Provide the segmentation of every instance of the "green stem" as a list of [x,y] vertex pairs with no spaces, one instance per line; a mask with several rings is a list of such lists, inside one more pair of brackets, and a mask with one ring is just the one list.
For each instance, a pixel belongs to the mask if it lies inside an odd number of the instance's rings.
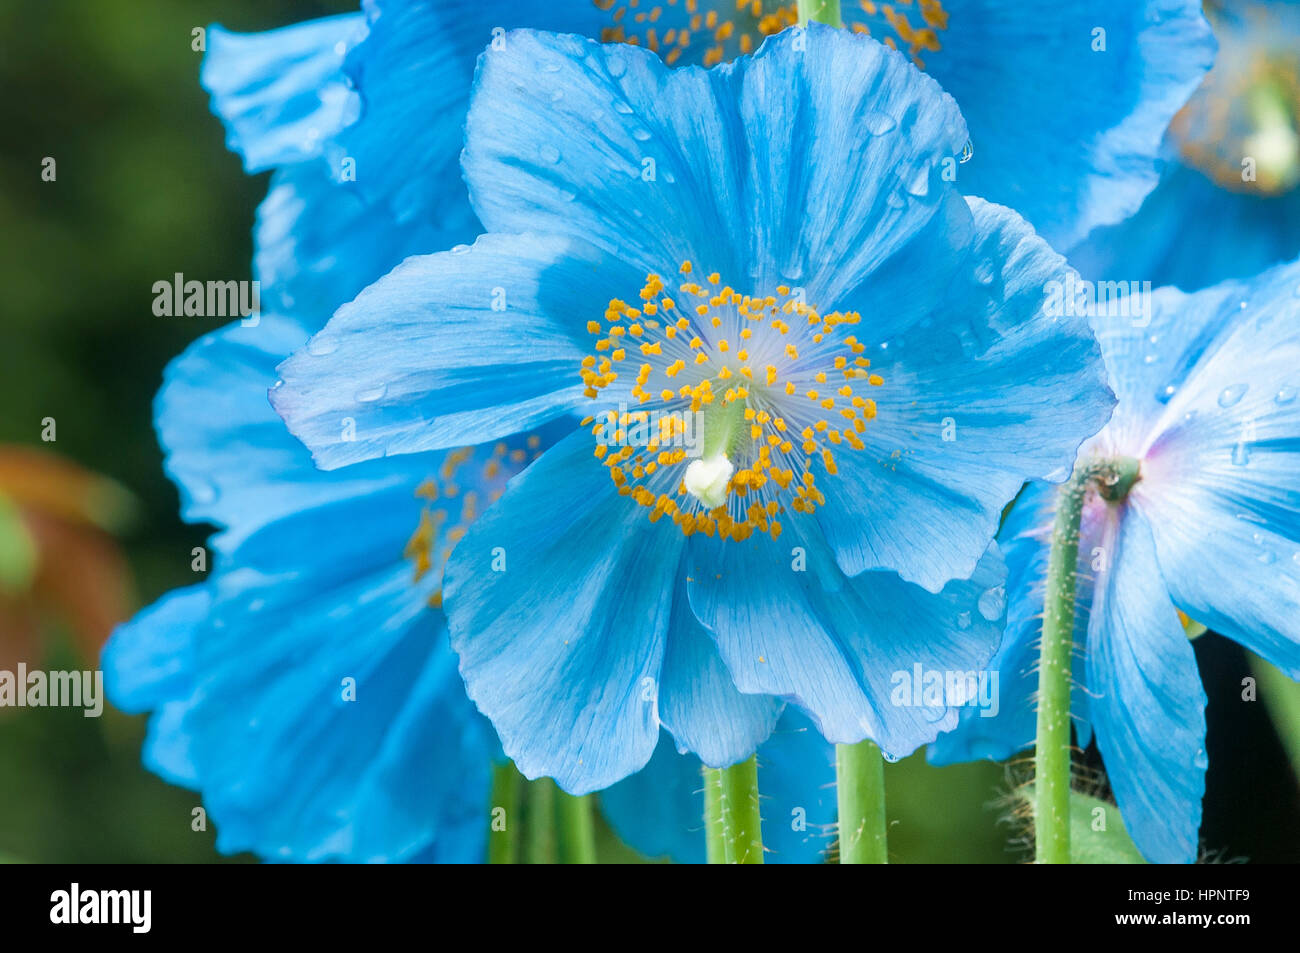
[[800,24],[806,24],[810,22],[819,22],[838,28],[843,26],[840,0],[798,0],[798,12]]
[[[729,864],[764,864],[762,841],[756,755],[746,760],[721,770],[706,769],[706,818],[710,828],[705,838],[716,858],[715,840],[721,844],[721,862]],[[716,775],[718,790],[718,807],[714,816],[709,816],[708,806],[713,778],[709,775]]]
[[1111,460],[1094,459],[1079,465],[1059,494],[1048,563],[1039,669],[1034,812],[1037,863],[1070,864],[1071,681],[1080,527],[1086,497],[1094,482],[1100,495],[1109,502],[1122,501],[1139,476],[1139,462],[1128,457]]
[[840,864],[887,864],[887,842],[883,759],[880,749],[869,739],[856,744],[836,746],[836,760]]
[[494,766],[491,794],[491,817],[488,844],[488,863],[493,864],[516,864],[518,859],[521,794],[523,779],[512,762]]
[[559,853],[560,862],[567,864],[596,864],[595,836],[590,796],[573,796],[558,790]]
[[541,778],[529,783],[526,810],[526,855],[528,864],[554,864],[557,858],[556,841],[556,817],[555,802],[557,789],[553,780],[549,778]]
[[706,852],[706,861],[710,864],[725,864],[725,847],[722,832],[722,816],[721,812],[722,786],[721,770],[705,767],[703,771],[705,814]]

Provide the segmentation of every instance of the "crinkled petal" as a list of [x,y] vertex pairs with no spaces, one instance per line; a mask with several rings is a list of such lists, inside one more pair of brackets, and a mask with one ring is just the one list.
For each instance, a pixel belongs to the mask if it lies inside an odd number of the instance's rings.
[[692,68],[670,70],[650,51],[551,34],[511,32],[501,50],[488,50],[479,64],[463,162],[475,209],[490,232],[540,231],[583,237],[646,272],[672,274],[684,259],[760,287],[789,280],[807,289],[809,298],[829,308],[924,226],[953,187],[942,178],[941,161],[956,154],[967,140],[964,123],[953,101],[900,56],[869,40],[815,24],[808,31],[788,31],[768,40],[755,55],[709,71]]
[[1186,298],[1190,318],[1203,300],[1218,308],[1208,326],[1221,328],[1154,424],[1132,499],[1150,521],[1160,566],[1175,603],[1196,620],[1235,639],[1295,677],[1300,677],[1300,513],[1300,327],[1297,323],[1300,264],[1278,267],[1246,285],[1232,283]]
[[1020,4],[979,0],[946,0],[941,4],[910,6],[871,5],[871,14],[846,3],[845,20],[868,26],[877,39],[891,39],[920,56],[927,71],[956,99],[970,127],[974,158],[960,169],[961,190],[1017,208],[1055,247],[1066,250],[1096,226],[1117,222],[1134,212],[1157,182],[1164,130],[1210,68],[1216,46],[1198,0],[1058,0],[1050,6],[1028,10]]
[[799,533],[792,527],[782,541],[723,542],[698,536],[692,539],[690,599],[697,616],[714,634],[720,652],[740,691],[785,697],[809,714],[829,741],[849,744],[869,737],[892,755],[902,757],[956,724],[960,699],[911,691],[915,673],[969,673],[976,678],[995,651],[1004,624],[1006,571],[995,549],[990,551],[970,580],[950,582],[937,596],[890,573],[874,572],[847,579],[835,567],[833,555],[813,526]]
[[417,457],[354,468],[339,474],[323,474],[313,466],[310,455],[288,431],[267,400],[267,386],[283,356],[306,339],[307,332],[294,320],[265,314],[254,328],[237,323],[200,338],[168,366],[155,406],[157,432],[166,455],[165,469],[180,491],[183,516],[188,520],[213,522],[228,531],[219,541],[226,547],[237,545],[242,536],[281,517],[326,503],[410,482],[436,470],[437,463]]
[[242,156],[249,174],[319,156],[326,141],[356,117],[359,106],[356,94],[349,86],[342,69],[347,52],[367,34],[363,17],[358,13],[320,19],[258,34],[236,34],[215,25],[207,28],[207,50],[199,80],[212,96],[212,110],[226,125],[228,147]]
[[1086,667],[1092,721],[1109,780],[1126,827],[1144,856],[1155,863],[1190,863],[1196,859],[1206,765],[1204,708],[1206,701],[1192,648],[1160,578],[1150,528],[1140,512],[1112,509],[1100,543],[1109,556],[1107,568],[1098,574],[1089,627]]
[[867,449],[835,454],[838,476],[830,477],[819,467],[817,484],[828,498],[818,517],[845,573],[888,568],[934,592],[951,579],[968,577],[996,531],[1001,512],[1027,479],[1068,476],[1080,444],[1103,427],[1114,404],[1096,342],[1084,314],[1054,314],[1048,310],[1053,282],[1064,288],[1071,274],[1062,261],[1014,212],[973,198],[974,240],[972,257],[950,280],[948,302],[965,301],[950,321],[923,320],[866,352],[884,383],[870,393],[879,410],[861,437]]
[[655,696],[669,630],[682,537],[666,527],[650,525],[632,501],[619,495],[603,467],[593,466],[591,434],[579,429],[552,448],[511,483],[504,496],[477,520],[453,553],[446,572],[445,605],[468,694],[498,730],[504,750],[526,777],[552,776],[566,792],[581,794],[604,788],[641,768],[650,759],[660,734]]
[[279,368],[282,381],[272,393],[272,404],[322,467],[329,469],[381,456],[480,443],[529,429],[586,403],[580,373],[591,301],[609,281],[621,291],[638,279],[582,242],[558,237],[485,235],[473,246],[408,260],[336,314],[327,327]]
[[675,737],[679,750],[694,753],[710,767],[725,767],[747,758],[771,734],[784,706],[779,700],[766,695],[744,694],[737,690],[708,631],[699,623],[689,606],[686,582],[687,570],[683,565],[679,569],[663,663],[658,702],[660,719]]

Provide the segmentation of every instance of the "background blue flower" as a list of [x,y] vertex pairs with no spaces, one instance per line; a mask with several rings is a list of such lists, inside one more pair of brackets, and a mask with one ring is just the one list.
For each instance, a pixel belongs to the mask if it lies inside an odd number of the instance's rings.
[[[1300,55],[1300,5],[1288,0],[1237,0],[1206,4],[1221,48],[1213,70],[1169,127],[1163,148],[1169,162],[1159,185],[1134,216],[1119,224],[1099,229],[1070,256],[1085,277],[1095,280],[1147,280],[1192,291],[1230,279],[1246,278],[1300,254]],[[1250,157],[1250,181],[1243,180],[1245,158]]]
[[[362,288],[333,263],[359,258],[393,259],[470,240],[477,230],[458,165],[475,64],[485,46],[501,47],[508,29],[535,28],[639,45],[657,52],[670,66],[713,65],[756,50],[764,38],[796,22],[793,2],[705,0],[691,7],[660,4],[633,10],[622,0],[367,0],[362,14],[335,17],[247,37],[212,27],[203,79],[250,171],[278,169],[259,217],[256,269],[270,309],[285,312],[308,301],[296,278],[338,279],[332,294],[344,301]],[[1096,227],[1131,215],[1156,182],[1158,149],[1163,130],[1209,66],[1214,46],[1196,0],[1067,0],[1029,16],[1015,0],[924,0],[917,6],[846,4],[846,25],[904,50],[955,96],[969,123],[975,158],[961,170],[964,191],[1016,208],[1055,246],[1064,251]]]
[[[1187,863],[1195,858],[1205,769],[1205,696],[1178,610],[1243,644],[1296,679],[1300,674],[1300,395],[1300,330],[1295,321],[1300,290],[1300,264],[1290,264],[1244,282],[1228,282],[1191,295],[1164,288],[1140,311],[1098,315],[1097,324],[1119,402],[1110,424],[1081,453],[1141,460],[1141,478],[1121,505],[1090,497],[1081,534],[1081,571],[1076,642],[1082,649],[1072,706],[1084,745],[1094,732],[1128,830],[1149,860]],[[964,712],[961,727],[932,746],[932,759],[941,763],[973,757],[1005,758],[1032,743],[1035,646],[1041,632],[1043,581],[1055,499],[1054,488],[1035,484],[1017,502],[1001,536],[1011,574],[1007,634],[997,659],[1007,689],[998,718]]]

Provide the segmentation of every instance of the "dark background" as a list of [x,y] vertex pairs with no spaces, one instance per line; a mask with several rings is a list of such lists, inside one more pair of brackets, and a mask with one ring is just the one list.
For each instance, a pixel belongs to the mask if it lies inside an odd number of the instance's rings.
[[[0,11],[0,296],[3,320],[0,370],[0,444],[42,446],[120,482],[139,499],[139,515],[122,541],[134,578],[133,606],[145,605],[169,589],[195,582],[189,555],[207,531],[178,521],[176,492],[164,477],[151,423],[151,402],[165,364],[196,337],[222,324],[222,319],[154,317],[152,284],[175,273],[225,279],[249,278],[251,222],[268,176],[245,177],[197,82],[200,54],[191,50],[191,29],[217,22],[236,30],[259,30],[357,8],[354,3],[278,0],[6,0]],[[139,765],[144,720],[108,710],[101,719],[86,719],[78,709],[0,709],[0,858],[25,861],[214,861],[213,834],[189,828],[196,796],[159,781]],[[1210,771],[1203,836],[1219,858],[1300,861],[1300,794],[1263,705],[1240,702],[1240,680],[1250,672],[1239,648],[1211,634],[1196,643],[1210,699]],[[1008,791],[1007,770],[991,763],[934,770],[915,757],[888,768],[892,856],[898,861],[1014,861],[1024,855],[1005,846],[1010,830],[990,803]],[[81,668],[66,630],[53,620],[45,632],[54,667]],[[41,419],[57,418],[58,442],[41,444]],[[57,159],[57,182],[43,182],[39,173],[44,156]],[[600,848],[606,859],[627,857],[607,833]]]

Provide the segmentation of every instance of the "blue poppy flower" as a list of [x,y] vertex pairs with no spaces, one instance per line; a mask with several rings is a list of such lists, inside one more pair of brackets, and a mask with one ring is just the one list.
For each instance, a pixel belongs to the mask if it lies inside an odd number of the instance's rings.
[[[476,58],[486,45],[502,45],[507,28],[536,28],[643,46],[672,66],[713,65],[754,51],[764,39],[797,21],[794,2],[710,0],[629,7],[626,0],[368,0],[365,11],[245,37],[212,27],[202,79],[250,171],[277,169],[259,216],[256,269],[267,310],[285,313],[331,303],[311,293],[323,281],[344,301],[365,286],[351,283],[358,271],[335,263],[393,260],[470,240],[478,230],[462,182],[458,163]],[[1062,0],[1029,16],[1014,0],[923,0],[917,5],[845,4],[846,25],[904,50],[955,96],[969,124],[975,159],[961,169],[964,191],[1017,208],[1055,248],[1067,249],[1095,227],[1116,222],[1135,211],[1155,183],[1161,134],[1209,66],[1214,46],[1197,0]]]
[[[1300,391],[1300,264],[1290,264],[1245,282],[1228,282],[1190,295],[1163,288],[1148,302],[1125,302],[1096,319],[1119,403],[1110,424],[1080,454],[1140,460],[1140,478],[1121,502],[1089,496],[1082,528],[1076,645],[1080,647],[1072,709],[1085,742],[1094,733],[1127,828],[1149,860],[1187,863],[1195,858],[1205,768],[1205,696],[1179,612],[1236,640],[1295,678],[1300,676]],[[996,718],[963,711],[961,727],[932,746],[932,759],[943,762],[981,757],[1006,758],[1033,742],[1034,651],[1040,634],[1044,578],[1055,497],[1054,488],[1035,483],[1016,504],[1000,537],[1006,553],[1011,599],[1006,637],[993,666],[1001,669],[1004,700]]]
[[1096,231],[1071,257],[1086,278],[1099,281],[1143,280],[1193,291],[1231,279],[1247,278],[1300,254],[1300,56],[1300,4],[1286,0],[1237,0],[1206,5],[1219,41],[1219,55],[1212,72],[1167,130],[1165,150],[1170,162],[1160,183],[1132,219]]
[[[682,747],[715,767],[747,757],[770,732],[780,707],[763,695],[796,701],[832,742],[871,737],[899,757],[955,723],[955,709],[888,704],[890,674],[919,664],[942,671],[979,670],[999,637],[1001,609],[983,595],[1001,585],[1001,560],[988,549],[1002,508],[1027,478],[1065,473],[1081,441],[1101,427],[1113,403],[1087,320],[1047,316],[1044,291],[1070,271],[1014,212],[958,193],[945,173],[969,137],[954,102],[899,54],[847,32],[817,26],[771,38],[756,55],[713,70],[669,69],[646,51],[521,30],[484,55],[469,118],[465,170],[476,212],[490,231],[472,246],[409,260],[342,309],[308,347],[284,364],[271,400],[325,468],[507,435],[573,412],[590,418],[521,475],[459,545],[447,573],[451,629],[468,690],[526,776],[549,775],[573,793],[605,788],[650,759],[663,723]],[[356,420],[356,440],[337,440],[341,418]]]
[[187,518],[212,521],[223,529],[211,542],[214,571],[206,582],[168,595],[115,633],[102,657],[111,699],[128,712],[153,710],[145,764],[168,780],[199,790],[218,829],[222,852],[252,851],[274,859],[402,860],[432,850],[440,860],[472,861],[484,854],[489,777],[498,741],[464,693],[438,604],[444,558],[467,524],[535,453],[541,435],[474,449],[383,460],[327,474],[318,471],[266,402],[266,385],[277,362],[307,335],[297,322],[268,315],[256,328],[235,326],[200,339],[170,367],[158,403],[158,426],[169,472],[181,488]]

